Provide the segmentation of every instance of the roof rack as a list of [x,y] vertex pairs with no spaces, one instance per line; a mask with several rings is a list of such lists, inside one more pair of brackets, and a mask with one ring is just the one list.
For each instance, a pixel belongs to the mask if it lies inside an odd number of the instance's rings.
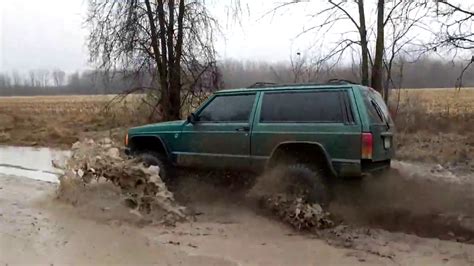
[[344,79],[330,79],[325,83],[328,84],[358,84],[358,83],[348,80]]
[[248,87],[249,88],[258,88],[267,87],[278,86],[278,84],[277,83],[269,82],[257,82]]
[[282,83],[264,82],[257,82],[248,87],[249,88],[257,88],[278,87],[282,87],[301,86],[309,86],[313,85],[314,86],[319,85],[317,86],[326,85],[340,85],[355,84],[359,84],[349,80],[339,79],[330,79],[325,83],[286,83],[280,84]]

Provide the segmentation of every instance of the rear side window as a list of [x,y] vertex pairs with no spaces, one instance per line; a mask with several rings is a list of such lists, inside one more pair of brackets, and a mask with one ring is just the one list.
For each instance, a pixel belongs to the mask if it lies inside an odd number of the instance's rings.
[[250,94],[248,95],[240,95],[218,96],[213,99],[199,114],[199,121],[206,122],[248,122],[250,117],[256,94]]
[[339,91],[318,91],[316,92],[264,93],[260,122],[275,123],[295,122],[306,123],[344,123],[344,115],[342,107],[342,102]]
[[369,88],[363,90],[364,95],[364,99],[369,115],[370,119],[372,123],[380,123],[391,122],[390,114],[386,105],[380,94],[376,92],[372,92]]

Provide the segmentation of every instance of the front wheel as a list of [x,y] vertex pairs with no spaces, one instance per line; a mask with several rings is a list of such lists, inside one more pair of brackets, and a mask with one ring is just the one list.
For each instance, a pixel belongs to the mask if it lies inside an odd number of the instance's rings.
[[174,175],[174,168],[171,163],[167,157],[155,152],[147,151],[137,154],[137,158],[147,167],[152,165],[154,166],[158,166],[159,168],[159,174],[161,179],[165,182],[167,182],[173,179]]

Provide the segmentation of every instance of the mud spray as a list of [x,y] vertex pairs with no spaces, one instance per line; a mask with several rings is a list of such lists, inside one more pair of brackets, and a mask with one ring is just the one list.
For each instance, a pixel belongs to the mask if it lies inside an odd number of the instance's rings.
[[474,180],[467,178],[460,178],[439,166],[429,166],[405,163],[395,162],[393,171],[381,176],[370,176],[363,179],[347,182],[337,182],[334,187],[335,200],[330,207],[330,211],[335,215],[341,217],[348,224],[384,229],[390,231],[409,233],[425,237],[431,237],[474,243]]
[[474,180],[467,176],[463,178],[459,177],[438,165],[432,166],[412,164],[394,161],[393,170],[383,175],[377,176],[368,176],[361,179],[349,180],[331,180],[328,185],[332,195],[331,203],[324,211],[319,204],[310,204],[305,202],[300,198],[282,191],[284,178],[281,171],[271,171],[258,178],[255,186],[250,190],[249,194],[261,199],[261,206],[272,211],[277,216],[297,229],[314,232],[327,237],[342,240],[357,238],[356,234],[367,233],[366,229],[382,229],[394,232],[400,232],[418,235],[424,237],[431,237],[462,242],[474,243]]
[[[334,182],[330,184],[333,196],[333,200],[327,209],[318,204],[305,202],[303,196],[285,191],[283,172],[277,169],[264,174],[249,184],[249,178],[239,179],[239,174],[230,175],[222,173],[204,177],[202,173],[185,173],[170,189],[175,192],[176,198],[159,176],[159,169],[155,167],[146,167],[140,162],[122,155],[109,138],[98,141],[88,140],[75,143],[72,148],[72,157],[63,165],[55,165],[65,170],[65,174],[60,179],[58,198],[75,206],[79,213],[108,221],[123,221],[172,224],[187,221],[194,217],[192,206],[198,201],[202,203],[220,201],[241,205],[256,207],[271,217],[275,217],[300,231],[310,232],[333,239],[343,240],[344,245],[369,228],[375,228],[471,243],[474,239],[474,182],[468,178],[464,179],[453,178],[453,173],[446,173],[439,169],[421,168],[419,166],[400,163],[395,164],[396,171],[384,176]],[[246,185],[239,185],[237,180],[241,180]]]
[[[57,195],[60,200],[71,203],[84,213],[98,213],[99,218],[112,219],[126,219],[134,221],[173,224],[187,219],[186,208],[175,201],[173,194],[169,191],[159,175],[159,168],[155,166],[145,167],[143,163],[135,159],[128,158],[115,147],[110,139],[104,139],[97,142],[90,140],[75,143],[71,149],[72,155],[63,166],[53,162],[56,167],[63,169],[64,173],[59,179],[60,183]],[[128,211],[123,211],[128,208]]]

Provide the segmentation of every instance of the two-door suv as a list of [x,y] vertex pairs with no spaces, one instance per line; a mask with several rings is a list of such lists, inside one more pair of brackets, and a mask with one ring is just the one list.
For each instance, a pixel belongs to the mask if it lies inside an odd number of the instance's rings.
[[174,167],[192,167],[216,169],[246,170],[259,171],[279,165],[283,165],[291,169],[304,168],[313,172],[316,179],[322,174],[326,177],[357,177],[372,172],[389,168],[391,159],[394,154],[393,139],[394,127],[387,108],[380,94],[371,88],[346,82],[331,82],[327,84],[260,85],[242,89],[223,90],[215,93],[185,120],[152,124],[129,129],[126,140],[127,149],[132,154],[138,154],[160,166],[161,176],[168,179]]

